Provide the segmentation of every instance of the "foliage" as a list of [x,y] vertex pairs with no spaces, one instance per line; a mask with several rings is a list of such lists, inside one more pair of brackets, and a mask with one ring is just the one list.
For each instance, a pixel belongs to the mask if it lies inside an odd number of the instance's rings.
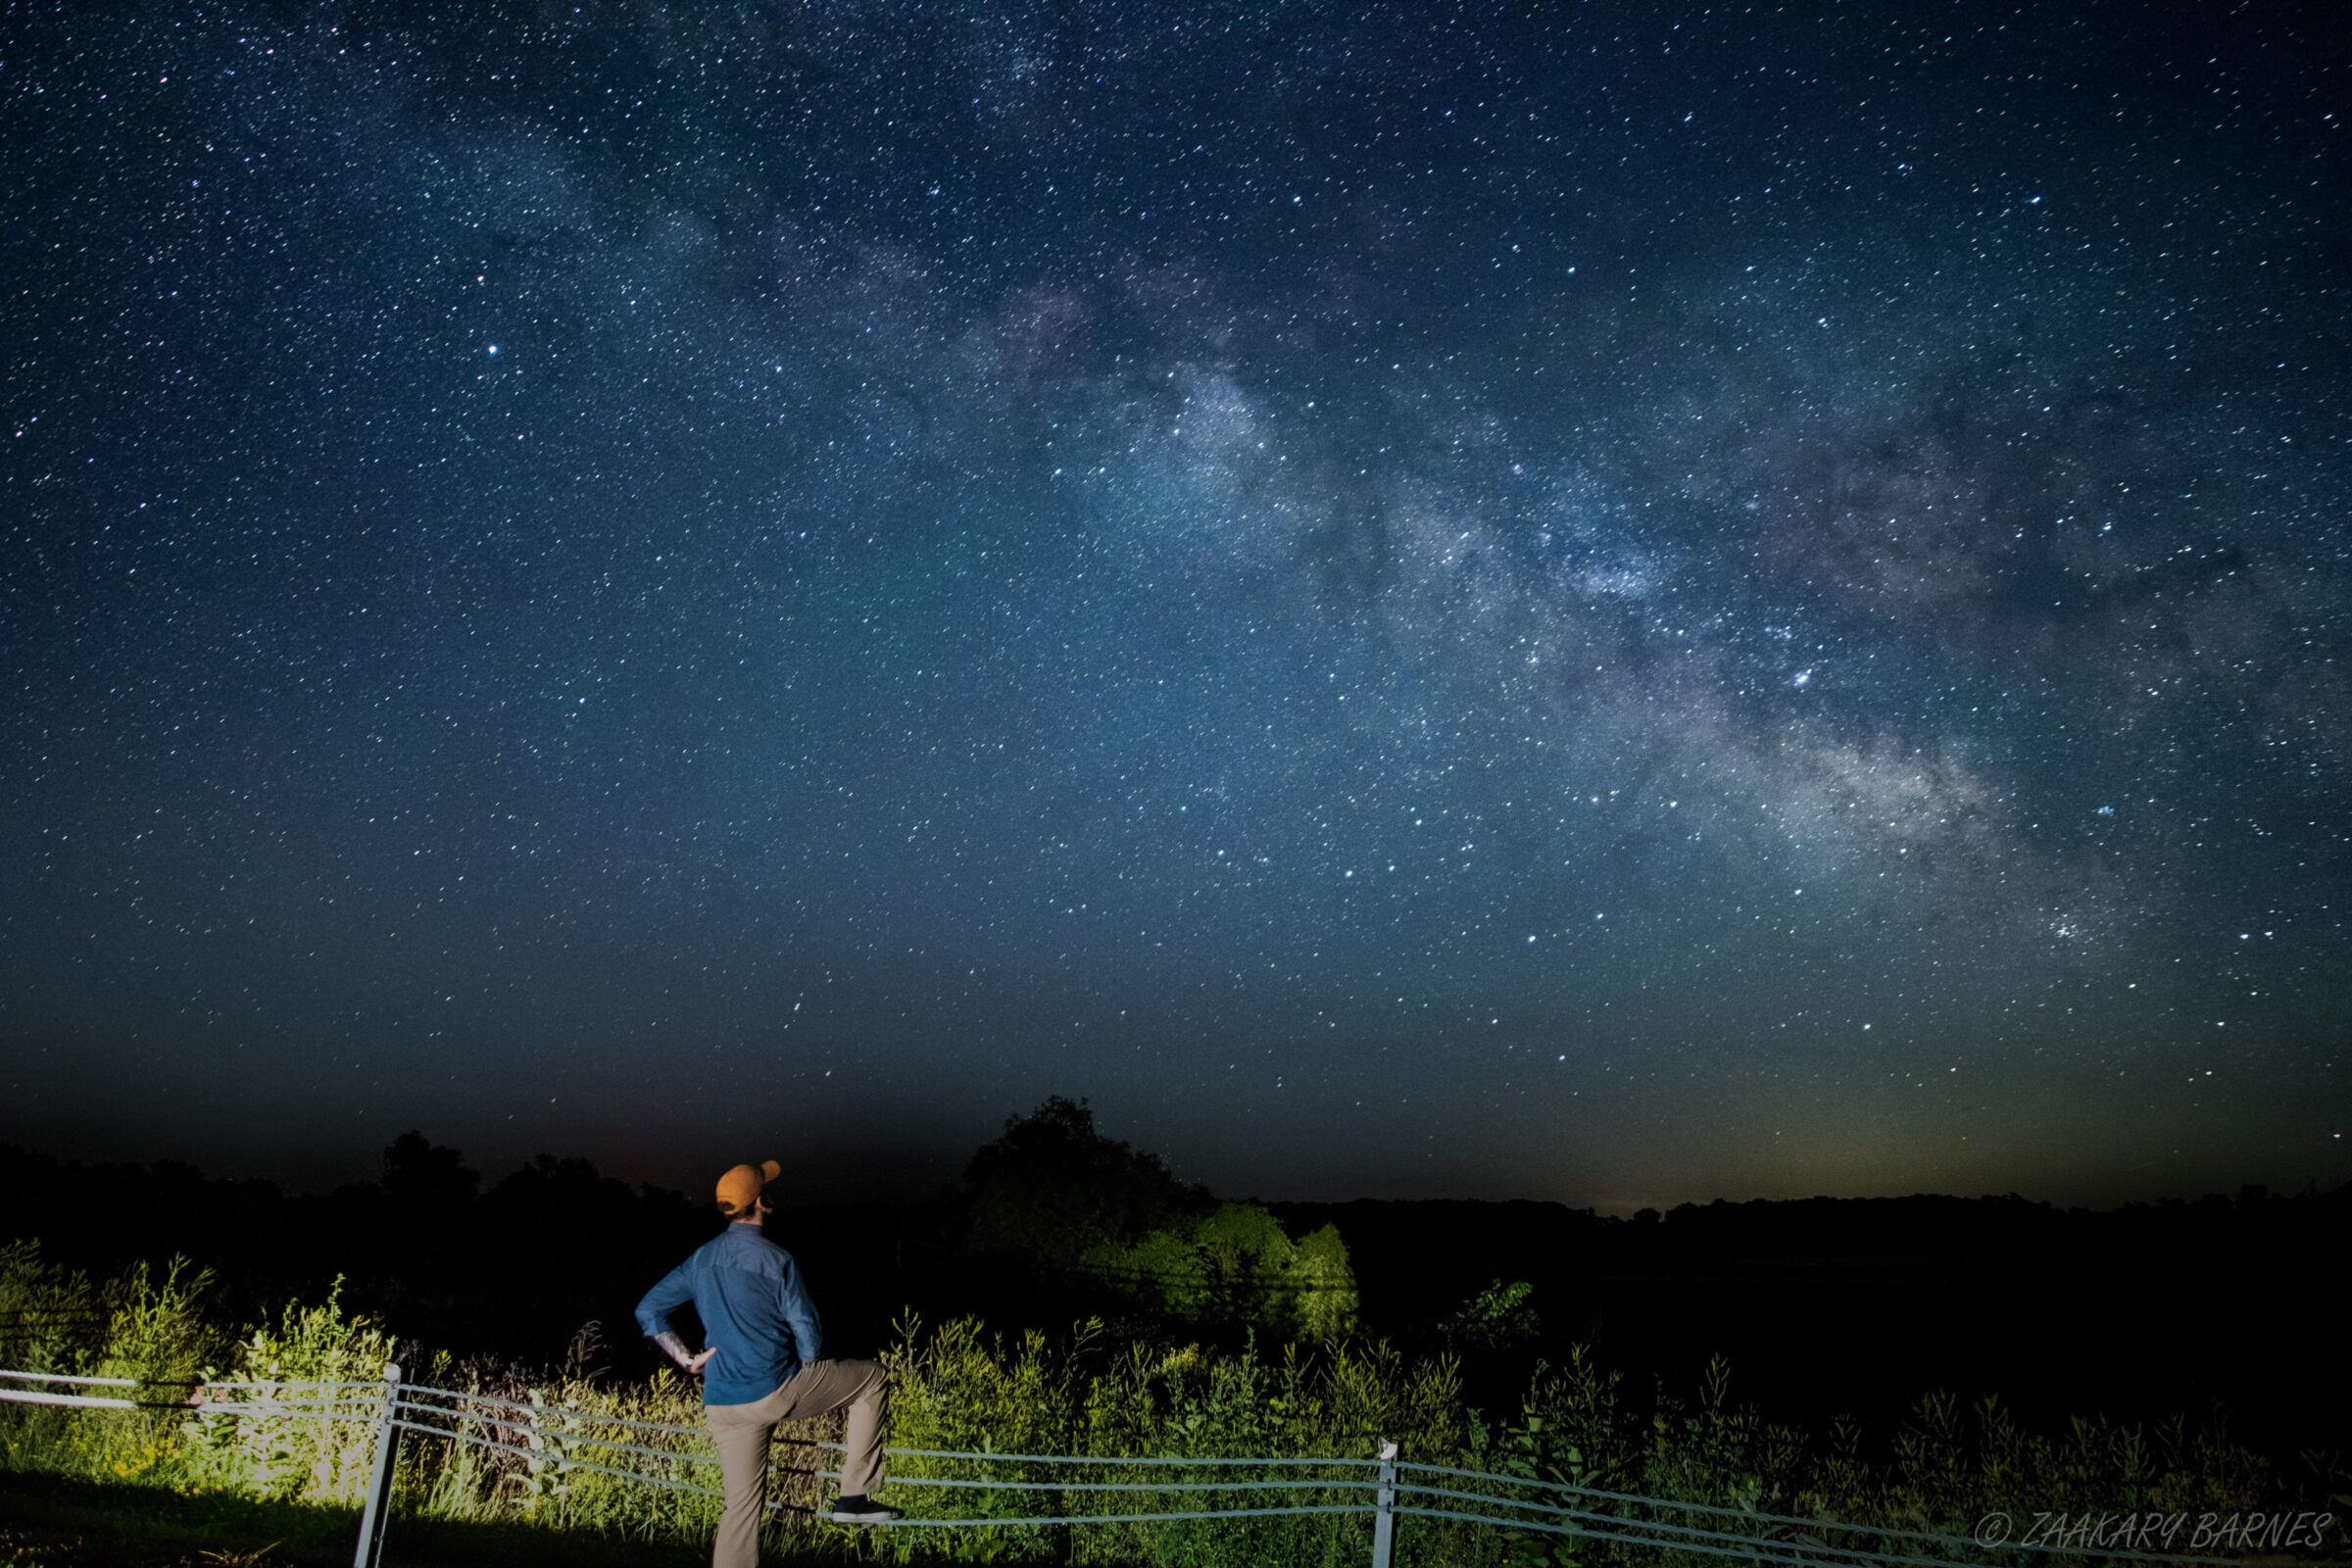
[[1069,1301],[1192,1332],[1220,1334],[1230,1345],[1248,1331],[1318,1344],[1335,1344],[1356,1329],[1358,1298],[1346,1245],[1331,1225],[1294,1241],[1271,1211],[1256,1203],[1213,1201],[1204,1191],[1180,1184],[1158,1158],[1100,1134],[1085,1102],[1053,1096],[1029,1115],[1008,1119],[1002,1137],[978,1151],[963,1175],[969,1251],[1052,1288],[1073,1291]]
[[[225,1336],[205,1318],[202,1304],[214,1286],[212,1275],[175,1259],[159,1275],[142,1261],[100,1287],[81,1273],[41,1262],[38,1242],[19,1241],[0,1247],[0,1364],[12,1369],[131,1381],[129,1388],[108,1387],[104,1394],[159,1403],[182,1398]],[[70,1471],[102,1479],[129,1479],[170,1467],[179,1453],[176,1420],[163,1409],[123,1412],[23,1406],[13,1412],[5,1451],[12,1465],[24,1454],[71,1454]]]
[[84,1274],[42,1262],[38,1241],[23,1240],[0,1246],[0,1363],[11,1369],[67,1375],[83,1374],[102,1345],[107,1317],[102,1296]]
[[[967,1318],[928,1331],[908,1318],[885,1357],[894,1390],[893,1448],[1082,1456],[1113,1463],[1031,1465],[906,1454],[895,1457],[889,1498],[921,1518],[1047,1520],[1074,1515],[1319,1506],[1362,1499],[1383,1439],[1416,1462],[1731,1509],[1721,1528],[1764,1541],[1885,1549],[1868,1526],[1961,1533],[1982,1514],[2277,1507],[2284,1492],[2258,1457],[2210,1434],[2080,1419],[2056,1434],[2029,1433],[1995,1400],[1970,1407],[1934,1394],[1878,1454],[1848,1423],[1817,1439],[1733,1401],[1724,1364],[1710,1364],[1694,1401],[1638,1404],[1580,1349],[1561,1367],[1539,1367],[1515,1412],[1494,1420],[1466,1404],[1456,1362],[1341,1336],[1226,1348],[1120,1338],[1090,1319],[1065,1337],[996,1335]],[[398,1350],[384,1326],[329,1298],[231,1335],[207,1315],[210,1278],[176,1266],[95,1284],[22,1244],[0,1250],[0,1362],[25,1369],[128,1377],[159,1396],[202,1375],[262,1404],[311,1380],[348,1381],[358,1403],[346,1419],[315,1423],[269,1411],[120,1412],[0,1406],[0,1469],[299,1506],[355,1501],[365,1479],[384,1363],[397,1357],[416,1380],[472,1396],[459,1426],[494,1446],[409,1435],[402,1449],[396,1498],[406,1517],[663,1543],[707,1542],[718,1504],[702,1493],[662,1491],[591,1467],[659,1472],[715,1492],[697,1390],[672,1372],[632,1384],[601,1372],[595,1336],[582,1334],[564,1365],[544,1371]],[[1316,1568],[1363,1560],[1369,1524],[1360,1512],[847,1535],[819,1517],[838,1418],[780,1431],[777,1542],[819,1555],[911,1560],[942,1550],[983,1559],[1189,1568],[1243,1562]],[[1411,1516],[1398,1528],[1399,1561],[1414,1565],[1568,1561],[1607,1568],[1712,1568],[1719,1558]],[[1244,1211],[1195,1233],[1194,1248],[1263,1259],[1279,1235]],[[1240,1456],[1352,1461],[1289,1470],[1167,1463]],[[1168,1491],[1079,1490],[1106,1483],[1159,1483]],[[1278,1482],[1245,1491],[1206,1490],[1233,1481]],[[1525,1299],[1495,1291],[1504,1317]]]
[[1069,1266],[1096,1248],[1132,1243],[1141,1236],[1205,1204],[1205,1195],[1177,1181],[1158,1157],[1098,1133],[1087,1103],[1055,1096],[1026,1116],[1007,1119],[1003,1136],[976,1152],[962,1176],[970,1209],[970,1243],[976,1251],[1004,1253],[1047,1265]]
[[[1361,1503],[1367,1496],[1371,1458],[1384,1436],[1445,1453],[1459,1449],[1467,1420],[1450,1361],[1411,1363],[1385,1346],[1310,1349],[1295,1345],[1268,1358],[1250,1342],[1239,1353],[1113,1340],[1090,1320],[1061,1343],[1034,1332],[1007,1341],[967,1318],[926,1336],[908,1322],[887,1359],[894,1387],[893,1441],[900,1447],[1086,1456],[1128,1463],[1053,1466],[915,1457],[895,1462],[901,1480],[1010,1481],[1058,1487],[1171,1483],[1169,1492],[1001,1491],[899,1486],[893,1500],[922,1517],[994,1519]],[[1190,1565],[1235,1562],[1319,1564],[1362,1561],[1369,1524],[1360,1513],[993,1530],[972,1538],[971,1549],[1014,1560]],[[1281,1471],[1152,1462],[1229,1456],[1295,1457],[1355,1461]],[[1209,1484],[1277,1479],[1298,1483],[1239,1493],[1200,1490]],[[912,1549],[914,1531],[886,1543]]]
[[1440,1335],[1457,1354],[1518,1350],[1534,1343],[1540,1332],[1540,1318],[1530,1301],[1535,1288],[1525,1281],[1506,1285],[1498,1277],[1440,1325]]
[[[343,1312],[336,1293],[321,1305],[308,1308],[289,1302],[274,1325],[258,1326],[234,1343],[225,1367],[213,1376],[233,1381],[220,1394],[246,1403],[284,1405],[314,1393],[306,1385],[328,1384],[350,1403],[342,1419],[321,1422],[294,1411],[249,1415],[200,1414],[187,1423],[188,1446],[181,1470],[190,1484],[289,1501],[356,1503],[363,1497],[372,1456],[375,1408],[386,1365],[396,1359],[394,1342],[372,1318]],[[426,1375],[432,1368],[411,1367],[408,1376]]]
[[1102,1244],[1089,1250],[1080,1262],[1083,1269],[1119,1289],[1158,1317],[1190,1325],[1241,1324],[1280,1337],[1330,1345],[1348,1336],[1356,1326],[1357,1293],[1345,1245],[1335,1227],[1327,1225],[1294,1243],[1271,1212],[1258,1204],[1225,1202],[1206,1214],[1186,1217],[1150,1233],[1131,1246]]
[[[2281,1492],[2261,1457],[2211,1433],[2194,1434],[2180,1419],[2158,1429],[2078,1418],[2056,1437],[2026,1433],[1997,1400],[1988,1398],[1965,1413],[1950,1394],[1930,1394],[1917,1400],[1886,1460],[1874,1462],[1863,1450],[1862,1434],[1842,1420],[1820,1442],[1729,1399],[1729,1369],[1719,1358],[1709,1363],[1694,1406],[1662,1397],[1645,1422],[1629,1408],[1616,1375],[1596,1369],[1579,1348],[1564,1369],[1540,1368],[1518,1417],[1473,1446],[1474,1468],[1658,1498],[1823,1521],[1815,1527],[1754,1519],[1720,1522],[1734,1534],[1807,1544],[1888,1550],[1873,1527],[1969,1537],[1976,1522],[1995,1512],[2020,1521],[2061,1513],[2230,1512],[2275,1505]],[[1552,1547],[1551,1560],[1708,1568],[1720,1561],[1692,1554],[1582,1543],[1578,1553]],[[2039,1560],[1988,1550],[1975,1554],[1980,1561]]]

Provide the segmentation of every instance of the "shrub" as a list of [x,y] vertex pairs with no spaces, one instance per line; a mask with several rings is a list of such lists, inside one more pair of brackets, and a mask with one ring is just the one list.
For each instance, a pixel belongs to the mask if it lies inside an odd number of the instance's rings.
[[[891,1498],[922,1519],[1044,1520],[1089,1514],[1212,1511],[1364,1500],[1378,1443],[1399,1442],[1408,1460],[1734,1510],[1708,1527],[1764,1540],[1887,1549],[1876,1528],[1965,1533],[1981,1515],[2276,1508],[2283,1491],[2260,1457],[2212,1434],[2078,1419],[2057,1435],[2025,1432],[2000,1403],[1927,1396],[1879,1458],[1843,1421],[1818,1440],[1731,1400],[1728,1368],[1711,1362],[1692,1404],[1662,1398],[1642,1409],[1580,1349],[1561,1367],[1539,1367],[1514,1413],[1494,1420],[1465,1403],[1457,1363],[1348,1338],[1231,1349],[1114,1337],[1091,1319],[1066,1336],[994,1334],[969,1318],[927,1331],[909,1316],[884,1357],[893,1385],[893,1447],[971,1451],[981,1458],[895,1457],[893,1477],[983,1485],[894,1488]],[[397,1353],[388,1330],[330,1297],[231,1336],[206,1314],[210,1276],[175,1265],[97,1285],[21,1244],[0,1249],[0,1362],[30,1370],[129,1377],[147,1394],[175,1394],[196,1377],[242,1381],[242,1404],[291,1400],[315,1380],[348,1383],[355,1403],[338,1420],[305,1421],[286,1411],[109,1412],[0,1405],[0,1461],[11,1467],[310,1502],[356,1502],[370,1465],[383,1365]],[[592,1368],[594,1339],[582,1336],[565,1366],[544,1371],[404,1352],[411,1379],[465,1396],[451,1420],[477,1443],[410,1435],[396,1480],[400,1506],[448,1519],[518,1521],[640,1540],[708,1540],[718,1502],[581,1466],[661,1474],[708,1492],[718,1489],[694,1385],[671,1372],[624,1385]],[[986,1559],[1200,1568],[1230,1563],[1324,1568],[1364,1559],[1370,1521],[1360,1513],[919,1530],[848,1537],[820,1519],[839,1418],[779,1432],[776,1534],[811,1550],[910,1560],[944,1549]],[[1409,1565],[1572,1562],[1591,1568],[1719,1568],[1719,1557],[1410,1516],[1399,1523],[1398,1560]],[[1359,1460],[1328,1468],[1189,1467],[1166,1460],[1246,1457]],[[1076,1455],[1111,1463],[1019,1465],[995,1454]],[[1625,1519],[1681,1517],[1635,1502],[1610,1506]],[[1103,1483],[1172,1484],[1168,1492],[1074,1490]],[[1285,1483],[1236,1493],[1205,1490],[1235,1480]]]
[[1158,1320],[1194,1327],[1239,1325],[1278,1337],[1330,1345],[1355,1331],[1358,1297],[1347,1250],[1336,1227],[1328,1225],[1294,1243],[1270,1210],[1256,1204],[1225,1201],[1206,1214],[1184,1217],[1128,1245],[1102,1243],[1085,1253],[1080,1269],[1108,1285]]

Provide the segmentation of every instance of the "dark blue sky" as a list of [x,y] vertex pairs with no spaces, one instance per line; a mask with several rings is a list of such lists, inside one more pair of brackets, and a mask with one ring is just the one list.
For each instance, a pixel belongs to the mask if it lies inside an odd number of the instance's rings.
[[808,1183],[942,1174],[1009,1115],[1058,1092],[1218,1190],[1285,1197],[1520,1195],[1601,1204],[1922,1189],[2090,1200],[2346,1178],[2348,620],[2346,33],[2325,6],[867,4],[863,6],[10,6],[0,11],[6,459],[0,459],[0,1139],[326,1181],[416,1125],[493,1170],[543,1148],[698,1189],[715,1163],[773,1152]]

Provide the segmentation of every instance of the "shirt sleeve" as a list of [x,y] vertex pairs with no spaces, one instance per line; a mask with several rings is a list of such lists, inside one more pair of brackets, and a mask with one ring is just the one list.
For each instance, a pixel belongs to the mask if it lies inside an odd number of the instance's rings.
[[682,1263],[660,1282],[641,1299],[635,1310],[636,1319],[645,1337],[653,1338],[669,1329],[669,1315],[694,1297],[687,1263]]
[[780,1309],[793,1337],[799,1358],[804,1365],[821,1360],[821,1327],[816,1309],[803,1283],[797,1262],[787,1257],[780,1284]]

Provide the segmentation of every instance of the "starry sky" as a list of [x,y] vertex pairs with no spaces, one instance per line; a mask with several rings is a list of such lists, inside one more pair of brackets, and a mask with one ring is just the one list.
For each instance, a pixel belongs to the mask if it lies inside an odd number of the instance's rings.
[[391,1134],[417,1125],[493,1173],[542,1148],[700,1191],[718,1163],[775,1153],[803,1186],[934,1179],[1049,1093],[1090,1098],[1102,1125],[1228,1195],[1538,1197],[1614,1211],[1691,1199],[1952,1191],[2088,1201],[2347,1178],[2352,598],[2347,30],[2329,5],[1423,3],[593,4],[7,6],[0,14],[0,1137],[56,1152],[326,1181],[365,1174]]

